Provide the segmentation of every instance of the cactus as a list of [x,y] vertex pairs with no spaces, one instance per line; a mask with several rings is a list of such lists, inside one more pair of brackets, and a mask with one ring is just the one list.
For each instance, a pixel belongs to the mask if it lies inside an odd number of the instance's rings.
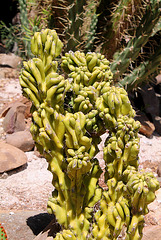
[[86,18],[84,18],[84,21],[87,26],[86,22],[89,21],[90,21],[90,24],[87,28],[86,26],[85,43],[85,51],[87,52],[92,50],[93,48],[95,38],[98,20],[98,15],[96,14],[97,6],[96,2],[90,2],[87,4],[86,11]]
[[[26,0],[19,0],[20,17],[22,31],[24,34],[25,36],[26,29],[29,29],[29,23],[27,15],[27,5]],[[25,54],[27,57],[31,57],[30,41],[28,41],[24,38],[26,37],[23,37],[23,41],[25,48]]]
[[[156,77],[158,73],[158,67],[160,66],[160,62],[157,60],[155,64],[155,56],[159,60],[158,48],[156,46],[157,39],[157,35],[160,30],[160,13],[161,1],[151,0],[145,3],[144,1],[117,1],[117,3],[111,3],[109,0],[109,11],[106,12],[107,3],[103,0],[100,3],[100,7],[97,12],[105,11],[104,22],[106,18],[107,20],[106,26],[98,19],[98,26],[102,23],[102,35],[105,40],[102,46],[101,50],[111,61],[111,70],[114,74],[113,76],[114,80],[118,85],[124,87],[128,91],[135,89],[139,86],[141,86],[143,82],[147,82],[150,81],[151,74],[154,73]],[[152,70],[148,71],[147,70],[152,63]],[[143,72],[142,74],[136,72],[141,69]],[[148,57],[149,53],[151,53],[150,60]],[[110,16],[109,12],[110,11],[111,15]],[[106,31],[103,30],[106,28]],[[101,19],[101,13],[100,16]]]
[[4,228],[0,222],[0,239],[3,240],[8,240],[6,232]]
[[75,0],[71,0],[67,2],[69,3],[68,9],[69,7],[68,13],[68,17],[69,23],[65,34],[67,42],[66,50],[68,51],[71,50],[75,51],[76,50],[78,45],[80,45],[82,40],[81,29],[83,22],[83,16],[84,10],[83,8],[86,2],[85,0],[79,1],[80,0],[73,1]]
[[[46,29],[35,33],[31,41],[31,49],[35,57],[27,62],[25,60],[20,76],[20,82],[24,95],[32,101],[32,118],[31,133],[38,149],[44,156],[48,162],[48,168],[51,172],[53,176],[52,183],[54,187],[54,191],[48,201],[47,208],[48,212],[54,214],[62,228],[53,239],[81,239],[79,240],[92,239],[98,240],[103,239],[116,239],[120,235],[123,225],[126,230],[126,239],[134,240],[142,238],[142,231],[144,224],[144,217],[148,212],[148,204],[155,199],[155,192],[159,187],[159,183],[152,173],[145,172],[138,169],[138,164],[139,142],[138,131],[140,127],[140,123],[134,120],[135,112],[132,107],[125,89],[113,85],[113,75],[110,68],[110,63],[105,57],[99,53],[89,52],[86,54],[79,51],[68,51],[61,59],[61,67],[66,73],[61,75],[57,72],[58,63],[55,58],[60,54],[63,46],[55,30]],[[103,149],[105,166],[104,179],[107,188],[102,188],[99,184],[99,180],[102,170],[96,155],[99,151],[98,146],[101,140],[101,135],[109,130]]]
[[159,68],[161,60],[161,50],[160,46],[159,46],[154,54],[151,54],[150,58],[146,61],[142,63],[137,67],[129,74],[119,81],[118,84],[123,87],[126,88],[127,91],[129,91],[135,88],[141,83],[147,79],[148,79],[149,75],[150,75],[156,71],[156,73],[158,68]]
[[160,16],[160,12],[159,10],[161,3],[160,1],[158,4],[158,1],[152,0],[150,5],[147,5],[146,11],[145,14],[136,30],[136,35],[133,37],[131,39],[128,43],[126,48],[124,48],[122,52],[118,54],[111,65],[111,70],[114,74],[115,79],[118,79],[119,76],[126,71],[132,61],[136,60],[136,59],[139,55],[141,48],[145,45],[152,33],[154,27],[158,21]]

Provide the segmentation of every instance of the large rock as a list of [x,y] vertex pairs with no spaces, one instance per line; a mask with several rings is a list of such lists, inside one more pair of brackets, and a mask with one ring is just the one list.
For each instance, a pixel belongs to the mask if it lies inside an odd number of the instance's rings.
[[3,127],[5,132],[11,134],[11,133],[25,130],[26,125],[25,122],[25,112],[26,106],[20,102],[16,102],[9,110],[6,115],[3,122]]
[[10,144],[20,149],[25,152],[27,151],[31,151],[32,150],[34,146],[34,142],[31,134],[29,131],[18,131],[20,132],[16,132],[12,134],[8,134],[6,137],[6,143]]
[[20,57],[15,55],[16,54],[11,53],[9,54],[0,54],[0,65],[9,66],[13,68],[17,68],[20,64],[22,60]]
[[17,148],[13,146],[3,142],[0,142],[0,173],[1,173],[12,170],[21,166],[27,163],[27,157],[24,152]]
[[5,106],[1,109],[0,114],[0,118],[3,117],[5,117],[8,112],[14,105],[18,103],[20,104],[20,103],[25,105],[26,106],[25,113],[24,111],[25,117],[26,119],[30,117],[31,117],[30,108],[31,110],[32,102],[30,100],[23,96],[19,96],[21,97],[16,100],[14,100],[4,105]]
[[136,116],[135,115],[135,120],[138,120],[141,124],[141,126],[139,130],[140,133],[148,137],[150,137],[153,133],[155,131],[155,127],[153,123],[149,121],[149,120],[146,115],[142,112],[138,110]]
[[0,79],[4,79],[8,78],[10,79],[13,78],[11,79],[15,78],[14,79],[19,77],[19,73],[18,69],[13,68],[9,67],[0,67]]

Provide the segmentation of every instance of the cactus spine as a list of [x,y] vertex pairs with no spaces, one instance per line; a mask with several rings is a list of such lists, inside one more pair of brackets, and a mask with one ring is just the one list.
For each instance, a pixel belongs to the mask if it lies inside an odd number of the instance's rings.
[[158,21],[160,16],[160,12],[159,10],[161,3],[157,1],[153,0],[152,0],[150,5],[147,5],[146,12],[139,25],[136,30],[136,34],[128,43],[126,48],[120,53],[118,55],[111,65],[111,70],[114,74],[114,76],[117,80],[120,75],[126,71],[129,66],[130,62],[136,60],[140,52],[141,48],[145,45],[152,33],[153,29],[155,25]]
[[[138,131],[140,127],[140,123],[134,120],[135,112],[132,107],[128,98],[127,93],[124,89],[113,85],[113,75],[110,69],[110,63],[104,56],[99,53],[89,52],[85,54],[79,51],[69,51],[62,58],[61,66],[68,76],[66,79],[57,73],[57,68],[58,62],[54,59],[61,53],[62,43],[54,30],[45,29],[41,32],[35,33],[31,43],[31,50],[36,57],[25,63],[20,76],[20,83],[24,93],[33,103],[32,112],[32,120],[31,132],[38,149],[45,157],[49,164],[48,168],[53,175],[53,179],[52,183],[55,188],[48,202],[47,208],[49,213],[54,213],[59,223],[62,227],[62,231],[58,233],[54,239],[78,239],[82,240],[89,239],[117,239],[124,225],[126,229],[126,239],[134,240],[141,239],[144,220],[144,215],[148,213],[148,204],[155,199],[155,191],[159,188],[159,184],[153,174],[138,170],[138,164],[139,142]],[[99,150],[98,145],[101,139],[100,136],[107,131],[109,129],[109,134],[105,142],[104,149],[105,172],[104,177],[107,188],[103,189],[99,184],[99,179],[102,172],[96,156]]]
[[84,7],[86,3],[86,1],[84,0],[81,1],[77,0],[71,0],[67,2],[69,2],[69,6],[68,15],[69,22],[68,26],[66,30],[66,35],[67,45],[66,49],[67,51],[71,50],[75,51],[78,47],[78,45],[80,45],[82,40],[81,36],[81,28],[83,23],[83,19]]

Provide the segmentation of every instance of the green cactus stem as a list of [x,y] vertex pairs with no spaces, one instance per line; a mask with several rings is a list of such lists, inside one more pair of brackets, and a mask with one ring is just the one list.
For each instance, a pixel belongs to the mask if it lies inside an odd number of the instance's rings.
[[94,41],[96,38],[96,34],[98,19],[98,14],[96,13],[97,7],[97,6],[96,2],[89,2],[86,8],[86,15],[87,15],[85,19],[85,21],[89,19],[90,19],[90,25],[87,27],[85,37],[85,50],[86,52],[91,51],[94,47]]
[[149,76],[157,70],[160,65],[161,59],[161,50],[159,46],[155,53],[149,59],[143,63],[142,63],[129,74],[123,78],[123,79],[118,82],[119,86],[123,87],[128,91],[129,91],[137,87],[139,83],[140,84],[141,84],[147,80]]
[[[20,17],[22,31],[24,34],[25,35],[26,30],[27,29],[29,29],[29,23],[27,13],[27,4],[26,0],[19,0]],[[27,41],[25,38],[25,36],[24,35],[23,39],[24,44],[25,48],[25,54],[27,57],[31,57],[31,54],[30,41]]]
[[160,16],[160,11],[159,11],[161,4],[161,3],[155,0],[151,0],[150,5],[147,5],[146,11],[139,25],[136,30],[136,34],[129,41],[126,48],[124,48],[122,52],[116,55],[113,62],[111,64],[111,70],[114,74],[114,79],[118,80],[118,78],[121,74],[126,72],[126,71],[129,66],[130,62],[134,61],[139,55],[141,49],[146,43],[151,35],[153,31],[154,26],[157,24]]
[[[89,52],[86,54],[79,51],[69,51],[61,58],[61,66],[65,73],[61,75],[57,70],[58,63],[55,58],[61,53],[62,45],[57,34],[54,30],[44,29],[41,33],[37,32],[32,39],[31,44],[31,49],[35,57],[25,63],[20,75],[20,82],[24,95],[32,101],[32,124],[30,129],[38,150],[42,153],[48,162],[48,170],[52,172],[53,178],[52,183],[54,187],[52,194],[47,203],[47,208],[48,212],[55,215],[58,222],[61,226],[61,231],[52,238],[57,240],[61,239],[68,240],[73,239],[86,240],[117,239],[123,227],[126,229],[126,239],[134,240],[142,238],[142,231],[144,223],[144,217],[148,212],[148,204],[152,202],[155,198],[155,192],[159,187],[159,183],[152,173],[145,172],[138,168],[139,141],[138,132],[140,127],[140,123],[134,120],[135,112],[132,107],[125,89],[113,85],[113,75],[110,68],[110,63],[105,57],[99,53]],[[98,145],[101,141],[101,135],[108,131],[109,133],[105,141],[103,151],[103,157],[105,164],[105,170],[103,173],[96,155],[99,151]],[[99,180],[102,173],[107,188],[102,188],[99,184]]]
[[80,0],[73,1],[75,0],[70,0],[69,3],[69,8],[68,15],[69,23],[68,27],[66,31],[66,35],[67,45],[66,49],[67,51],[71,50],[75,51],[79,45],[80,45],[82,40],[81,37],[81,27],[83,23],[83,20],[84,6],[86,3],[86,1],[85,0],[79,1]]

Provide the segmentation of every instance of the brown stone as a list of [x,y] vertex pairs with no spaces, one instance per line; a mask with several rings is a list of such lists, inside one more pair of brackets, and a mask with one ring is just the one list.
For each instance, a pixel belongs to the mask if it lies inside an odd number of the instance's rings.
[[161,117],[159,116],[155,116],[153,117],[153,121],[155,128],[156,132],[160,135],[161,135]]
[[17,148],[13,146],[3,142],[0,142],[0,173],[1,173],[12,170],[21,166],[27,163],[27,157],[24,152]]
[[9,110],[6,115],[3,122],[3,127],[5,132],[10,134],[14,132],[21,131],[25,130],[26,125],[25,124],[25,115],[24,115],[26,107],[25,105],[19,102],[16,102]]
[[19,99],[8,103],[9,104],[5,104],[5,106],[1,109],[0,113],[0,117],[5,117],[7,113],[11,108],[12,107],[13,107],[15,103],[21,103],[25,105],[26,107],[25,111],[24,115],[25,113],[25,118],[27,118],[31,117],[30,109],[31,109],[32,104],[30,100],[23,96],[22,95]]
[[16,147],[20,149],[25,152],[27,151],[31,151],[34,147],[34,143],[31,133],[28,131],[18,131],[20,132],[11,133],[13,134],[8,134],[6,137],[6,143],[7,143]]
[[153,133],[155,131],[155,127],[153,123],[149,121],[149,120],[146,115],[142,112],[141,111],[137,111],[137,116],[136,114],[135,120],[136,120],[140,121],[141,125],[141,128],[139,130],[140,133],[148,137],[150,137]]
[[161,162],[159,162],[158,165],[157,171],[158,177],[161,177]]
[[10,78],[8,79],[13,78],[18,78],[19,76],[19,71],[20,70],[9,67],[0,67],[0,79],[3,79]]
[[0,65],[9,66],[13,68],[17,68],[21,62],[22,60],[20,57],[15,55],[16,54],[11,53],[9,54],[0,54]]

